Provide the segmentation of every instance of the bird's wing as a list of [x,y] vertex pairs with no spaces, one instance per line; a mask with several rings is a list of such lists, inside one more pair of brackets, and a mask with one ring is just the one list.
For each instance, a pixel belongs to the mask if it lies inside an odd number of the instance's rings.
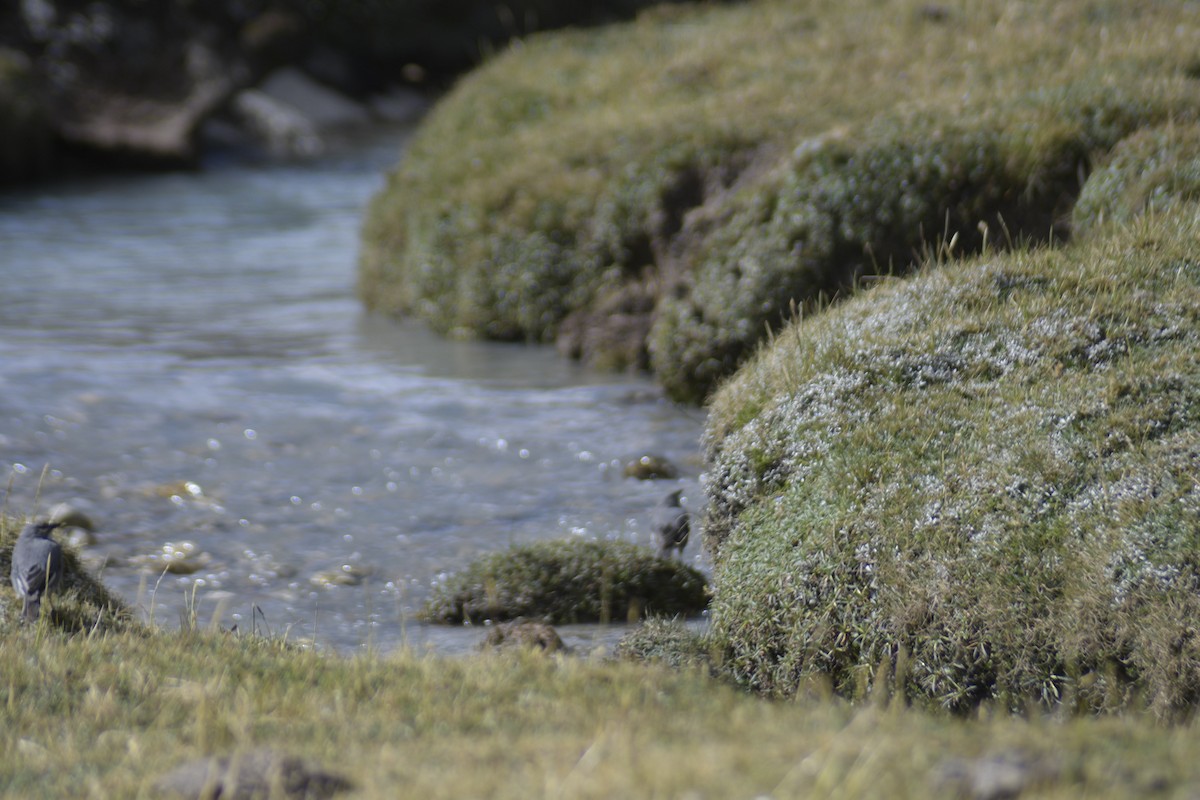
[[34,562],[26,565],[24,569],[14,569],[12,575],[14,587],[20,595],[29,596],[41,594],[45,585],[46,570],[45,565]]
[[675,509],[675,513],[664,516],[658,528],[661,535],[669,537],[675,541],[680,541],[683,537],[687,535],[689,528],[689,518],[687,512]]
[[[14,550],[12,578],[14,586],[20,594],[30,596],[41,595],[46,585],[47,565],[49,565],[53,575],[61,575],[61,550],[48,542],[36,542],[32,545],[43,544],[47,546],[32,546]],[[22,565],[19,570],[18,563]]]
[[48,563],[50,568],[50,583],[52,588],[56,588],[62,583],[63,575],[63,559],[61,546],[54,542],[50,542],[51,546],[49,553]]

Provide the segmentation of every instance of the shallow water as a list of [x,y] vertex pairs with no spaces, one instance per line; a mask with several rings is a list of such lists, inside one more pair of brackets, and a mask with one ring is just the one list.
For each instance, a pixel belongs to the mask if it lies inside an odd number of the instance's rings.
[[[698,505],[700,412],[671,405],[646,379],[591,373],[547,348],[443,341],[418,326],[365,315],[352,294],[358,233],[363,207],[401,151],[404,132],[380,133],[314,165],[223,163],[193,174],[112,177],[0,195],[0,476],[12,476],[7,510],[26,515],[67,500],[97,519],[99,540],[85,551],[109,585],[161,625],[176,625],[194,591],[198,621],[311,639],[338,650],[406,644],[457,653],[475,645],[481,631],[421,626],[412,618],[434,584],[475,557],[517,542],[563,537],[616,538],[649,544],[649,512],[660,497],[681,486],[690,505]],[[169,542],[193,542],[206,567],[190,575],[172,575],[140,561]],[[621,463],[646,451],[664,455],[682,468],[680,480],[642,482],[621,477]],[[357,586],[324,586],[313,579],[350,564],[371,573]],[[568,628],[568,642],[589,640],[595,628]]]

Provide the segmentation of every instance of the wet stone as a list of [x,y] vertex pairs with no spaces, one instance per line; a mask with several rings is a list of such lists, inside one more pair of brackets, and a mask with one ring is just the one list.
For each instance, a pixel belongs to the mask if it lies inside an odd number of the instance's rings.
[[132,559],[133,563],[156,571],[179,575],[189,575],[209,566],[213,560],[209,554],[199,549],[195,543],[190,541],[165,542],[159,551]]
[[46,516],[46,521],[64,527],[77,528],[88,531],[96,531],[96,525],[90,516],[71,504],[63,502],[57,504],[50,509]]
[[372,568],[358,565],[346,564],[339,567],[322,571],[313,575],[310,580],[313,585],[322,587],[335,586],[356,586],[360,585],[375,572]]
[[479,650],[505,650],[524,649],[551,653],[569,651],[557,631],[550,625],[543,622],[528,620],[514,620],[514,621],[497,625],[491,628],[479,646]]
[[626,463],[623,470],[624,477],[641,480],[672,479],[678,477],[678,470],[673,463],[664,457],[650,454],[645,454]]
[[93,532],[89,529],[81,527],[73,527],[68,529],[64,537],[65,542],[75,549],[79,549],[96,544],[97,538]]

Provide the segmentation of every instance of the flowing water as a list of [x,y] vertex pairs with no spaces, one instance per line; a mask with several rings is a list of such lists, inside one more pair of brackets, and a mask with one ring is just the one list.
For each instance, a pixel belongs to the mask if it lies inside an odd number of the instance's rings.
[[[11,479],[8,513],[31,514],[66,500],[98,522],[97,540],[84,551],[106,583],[157,623],[171,626],[191,607],[200,621],[303,638],[343,651],[371,645],[385,651],[402,644],[460,653],[481,639],[480,630],[423,626],[413,618],[434,584],[475,557],[518,542],[575,536],[651,543],[647,528],[651,506],[675,487],[697,506],[701,413],[668,404],[646,379],[592,373],[542,347],[443,341],[418,326],[365,315],[353,295],[358,230],[365,204],[401,151],[404,132],[379,133],[314,165],[226,162],[195,173],[95,178],[0,195],[0,476]],[[622,463],[645,452],[664,455],[682,469],[676,480],[642,481],[621,477]],[[165,543],[192,548],[192,574],[164,573],[160,557]],[[567,628],[567,641],[588,641],[595,629]],[[352,571],[362,579],[354,586],[327,580]]]

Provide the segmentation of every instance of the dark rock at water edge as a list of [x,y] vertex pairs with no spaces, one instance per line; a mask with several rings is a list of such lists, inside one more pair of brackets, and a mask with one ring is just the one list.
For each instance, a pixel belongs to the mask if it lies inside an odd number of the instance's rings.
[[186,163],[194,159],[196,126],[253,77],[253,54],[240,43],[235,33],[244,22],[216,6],[195,7],[180,0],[149,5],[131,0],[86,3],[75,0],[30,0],[0,13],[0,25],[8,32],[4,44],[23,50],[31,59],[55,136],[65,144],[123,158],[169,164]]
[[[509,39],[542,28],[628,16],[650,0],[601,0],[569,6],[535,0],[500,5],[474,0],[434,4],[405,0],[384,4],[362,0],[335,3],[318,0],[219,0],[203,4],[182,0],[25,0],[0,5],[0,185],[96,166],[172,168],[196,165],[206,146],[257,145],[271,156],[306,157],[322,153],[321,127],[328,120],[315,119],[278,100],[278,94],[240,96],[279,67],[294,66],[322,84],[357,99],[381,98],[364,118],[391,120],[425,106],[395,93],[402,88],[432,86],[475,63]],[[241,126],[204,129],[217,116]]]
[[0,185],[10,182],[34,178],[48,171],[52,159],[51,129],[48,109],[42,98],[30,59],[19,51],[0,47]]
[[624,465],[622,473],[624,477],[642,480],[673,479],[678,476],[678,470],[673,463],[663,456],[652,454],[645,454],[630,460]]
[[564,652],[568,650],[558,633],[551,625],[538,621],[520,619],[491,627],[480,645],[480,650],[531,650],[546,653]]

